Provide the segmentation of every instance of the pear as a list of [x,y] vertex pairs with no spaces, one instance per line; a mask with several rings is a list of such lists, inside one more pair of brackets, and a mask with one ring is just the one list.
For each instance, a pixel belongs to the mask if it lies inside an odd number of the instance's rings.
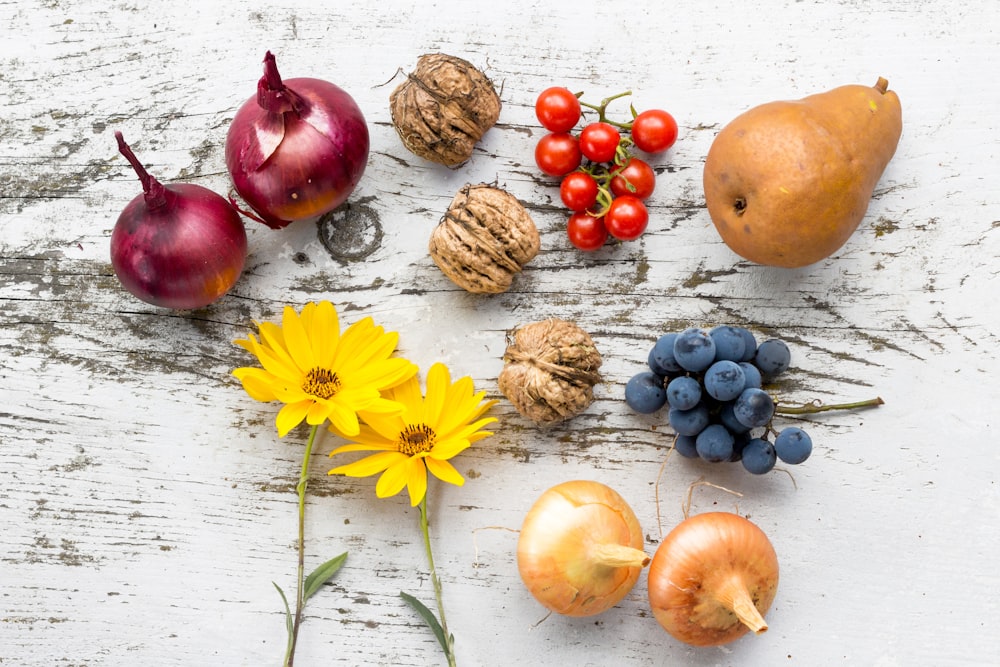
[[830,256],[844,244],[864,218],[875,187],[896,150],[902,129],[901,105],[896,92],[888,90],[888,81],[880,77],[874,86],[848,85],[793,101],[776,101],[757,106],[736,117],[719,132],[711,146],[704,165],[703,184],[708,212],[720,236],[734,252],[758,264],[791,268],[807,266]]

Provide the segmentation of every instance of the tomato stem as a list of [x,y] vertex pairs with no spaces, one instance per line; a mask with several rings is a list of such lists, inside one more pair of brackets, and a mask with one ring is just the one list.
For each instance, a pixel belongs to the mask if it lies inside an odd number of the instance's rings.
[[631,95],[632,91],[631,90],[607,97],[601,100],[600,105],[594,105],[580,100],[581,106],[597,111],[599,115],[598,121],[607,123],[623,129],[631,129],[631,123],[625,124],[612,121],[607,119],[606,114],[607,108],[612,101]]

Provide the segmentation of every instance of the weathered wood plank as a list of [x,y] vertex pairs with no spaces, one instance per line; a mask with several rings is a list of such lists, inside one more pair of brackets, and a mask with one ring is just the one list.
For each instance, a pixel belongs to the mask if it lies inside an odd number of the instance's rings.
[[[1000,655],[1000,644],[984,620],[996,615],[1000,458],[990,436],[998,405],[997,272],[1000,189],[996,177],[999,48],[989,29],[1000,17],[996,3],[765,2],[736,8],[720,2],[634,3],[628,9],[599,3],[385,3],[343,6],[235,1],[224,3],[0,3],[0,465],[0,665],[278,664],[284,640],[280,601],[271,583],[294,589],[295,485],[306,435],[300,428],[281,441],[272,427],[277,407],[252,402],[229,373],[252,360],[231,342],[291,304],[331,298],[349,323],[367,315],[401,334],[400,351],[424,368],[441,360],[498,399],[496,433],[457,459],[466,487],[431,487],[434,546],[461,664],[990,664]],[[203,311],[170,313],[138,302],[119,288],[108,259],[108,240],[118,211],[141,189],[112,139],[120,129],[152,172],[165,181],[189,181],[227,192],[222,143],[235,110],[253,93],[265,49],[275,51],[283,75],[328,77],[352,93],[369,119],[373,147],[368,169],[339,232],[304,221],[277,233],[249,221],[248,269],[230,295]],[[593,619],[548,618],[520,584],[512,554],[523,513],[546,487],[576,477],[598,478],[619,490],[638,512],[651,554],[663,532],[679,520],[690,483],[702,477],[743,496],[703,488],[694,492],[695,510],[737,507],[768,531],[782,560],[782,580],[767,634],[723,649],[687,649],[658,629],[645,600],[645,576],[619,607]],[[717,238],[704,208],[700,167],[717,129],[752,104],[875,79],[885,75],[904,101],[904,136],[859,230],[834,258],[799,271],[774,270],[741,261]],[[788,400],[885,397],[883,409],[809,419],[818,450],[795,474],[751,478],[736,468],[666,458],[671,433],[661,417],[630,415],[620,396],[657,334],[680,326],[738,323],[791,342],[795,367],[776,389]],[[312,463],[307,531],[310,565],[348,549],[348,564],[308,605],[298,664],[440,664],[435,638],[397,595],[403,590],[433,602],[415,512],[402,497],[377,502],[372,481],[327,477],[334,437],[327,435]],[[682,124],[679,144],[658,162],[651,227],[641,240],[584,256],[568,247],[557,189],[532,164],[533,145],[541,135],[531,108],[538,91],[555,83],[586,91],[589,100],[632,88],[636,107],[667,107]],[[406,153],[389,122],[387,95],[422,52],[465,56],[502,85],[503,113],[470,162],[455,171],[433,166]],[[498,182],[526,203],[542,233],[542,251],[505,295],[467,295],[442,277],[425,252],[427,237],[457,190],[467,182]],[[521,418],[496,390],[506,334],[513,326],[554,316],[578,320],[606,358],[595,404],[567,425],[542,431]]]

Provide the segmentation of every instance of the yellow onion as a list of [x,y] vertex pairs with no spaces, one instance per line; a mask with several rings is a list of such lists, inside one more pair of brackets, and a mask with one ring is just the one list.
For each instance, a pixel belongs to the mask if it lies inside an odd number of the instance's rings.
[[758,634],[768,630],[764,616],[775,597],[778,581],[778,562],[773,546],[760,528],[741,516],[728,512],[709,512],[689,517],[679,524],[664,538],[653,557],[648,575],[648,595],[654,616],[661,626],[677,639],[693,646],[712,646],[730,643],[751,630]]
[[563,615],[578,617],[595,615],[612,607],[622,600],[635,585],[643,567],[651,561],[642,549],[644,542],[641,528],[632,509],[618,493],[597,481],[577,480],[558,484],[543,493],[528,512],[521,529],[517,547],[518,571],[530,593],[547,609]]

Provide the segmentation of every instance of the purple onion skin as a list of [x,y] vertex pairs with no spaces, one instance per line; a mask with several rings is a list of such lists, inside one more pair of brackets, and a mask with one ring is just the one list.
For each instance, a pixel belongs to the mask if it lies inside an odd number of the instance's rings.
[[227,135],[225,154],[226,163],[236,191],[264,223],[275,229],[280,229],[295,221],[315,217],[331,211],[346,201],[361,179],[366,167],[370,144],[368,128],[362,112],[349,94],[330,82],[312,78],[294,78],[283,82],[277,72],[272,54],[265,56],[265,74],[258,85],[258,95],[246,101],[236,113]]
[[206,188],[193,184],[169,184],[156,194],[163,195],[150,204],[148,193],[136,196],[121,212],[111,235],[111,258],[114,271],[125,288],[142,301],[161,307],[182,310],[202,308],[212,303],[229,291],[241,275],[247,254],[247,236],[240,216],[225,198]]

